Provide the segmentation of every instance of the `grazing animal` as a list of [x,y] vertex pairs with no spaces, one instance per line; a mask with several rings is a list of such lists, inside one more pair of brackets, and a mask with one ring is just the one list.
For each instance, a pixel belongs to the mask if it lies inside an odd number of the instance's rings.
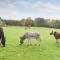
[[5,46],[5,40],[4,33],[2,28],[0,28],[0,39],[3,46],[4,48]]
[[38,41],[38,42],[40,46],[41,37],[40,39],[40,34],[36,32],[28,32],[24,33],[25,34],[21,37],[20,38],[20,43],[23,44],[25,39],[29,38],[28,39],[28,42],[31,46],[32,44],[31,43],[31,39],[34,38]]
[[27,29],[31,29],[31,25],[25,25],[25,31]]
[[58,39],[60,39],[60,33],[55,31],[54,33],[53,30],[50,34],[50,35],[54,35],[55,38],[58,43]]

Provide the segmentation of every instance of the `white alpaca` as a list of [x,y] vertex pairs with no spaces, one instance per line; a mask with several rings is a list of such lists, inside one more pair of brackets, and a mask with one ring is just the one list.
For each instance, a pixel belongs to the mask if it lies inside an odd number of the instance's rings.
[[32,38],[35,38],[38,42],[40,46],[41,39],[40,34],[36,32],[28,32],[24,33],[25,34],[21,37],[20,38],[20,43],[23,44],[23,41],[28,38],[28,42],[31,46],[31,42]]

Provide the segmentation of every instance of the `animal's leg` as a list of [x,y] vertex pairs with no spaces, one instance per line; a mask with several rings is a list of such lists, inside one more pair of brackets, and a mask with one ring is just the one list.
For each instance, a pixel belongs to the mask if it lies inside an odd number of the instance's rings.
[[4,48],[5,46],[5,41],[1,41],[1,42],[3,46]]
[[59,43],[58,40],[59,39],[56,39],[56,43]]
[[25,31],[27,29],[25,26]]
[[30,30],[31,28],[30,24],[29,26],[28,26]]
[[5,46],[5,38],[2,38],[1,42],[3,46],[4,48]]
[[0,40],[0,46],[1,44],[1,38]]
[[39,45],[40,47],[41,40],[40,36],[39,38],[36,38],[37,42]]
[[31,43],[31,38],[29,38],[29,45],[33,45]]
[[25,30],[29,27],[25,26]]

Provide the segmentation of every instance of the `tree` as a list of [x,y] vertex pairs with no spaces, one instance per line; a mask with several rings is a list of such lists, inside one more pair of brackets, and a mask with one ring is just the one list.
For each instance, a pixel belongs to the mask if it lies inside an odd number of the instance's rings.
[[25,20],[25,29],[29,28],[30,30],[31,26],[34,26],[34,22],[30,17],[26,19]]
[[49,23],[50,27],[56,28],[60,28],[60,20],[54,20],[50,21],[50,25]]
[[4,26],[5,24],[2,18],[0,16],[0,27]]
[[34,26],[34,22],[29,16],[26,20],[25,18],[25,26],[32,25],[30,26]]
[[37,17],[39,18],[35,18],[35,22],[36,26],[45,27],[47,27],[48,26],[47,21],[43,18]]
[[21,19],[20,22],[21,26],[25,26],[25,19]]

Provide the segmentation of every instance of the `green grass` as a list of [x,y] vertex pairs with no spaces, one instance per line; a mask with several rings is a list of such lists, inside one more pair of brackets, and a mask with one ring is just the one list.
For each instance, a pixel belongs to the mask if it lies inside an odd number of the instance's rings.
[[[32,29],[28,30],[30,29],[26,30],[23,28],[25,27],[23,27],[9,26],[8,27],[4,27],[4,31],[6,39],[6,46],[4,49],[1,45],[0,48],[0,60],[60,60],[60,43],[56,43],[55,38],[52,36],[50,36],[50,32],[53,30],[58,31],[60,31],[60,29],[45,28],[39,27],[32,27]],[[27,31],[32,31],[39,32],[41,36],[42,42],[41,41],[41,46],[36,46],[34,45],[36,42],[34,38],[32,42],[33,45],[31,46],[27,46],[28,42],[28,40],[26,39],[23,45],[19,45],[19,37],[23,35],[25,31],[26,32]]]

